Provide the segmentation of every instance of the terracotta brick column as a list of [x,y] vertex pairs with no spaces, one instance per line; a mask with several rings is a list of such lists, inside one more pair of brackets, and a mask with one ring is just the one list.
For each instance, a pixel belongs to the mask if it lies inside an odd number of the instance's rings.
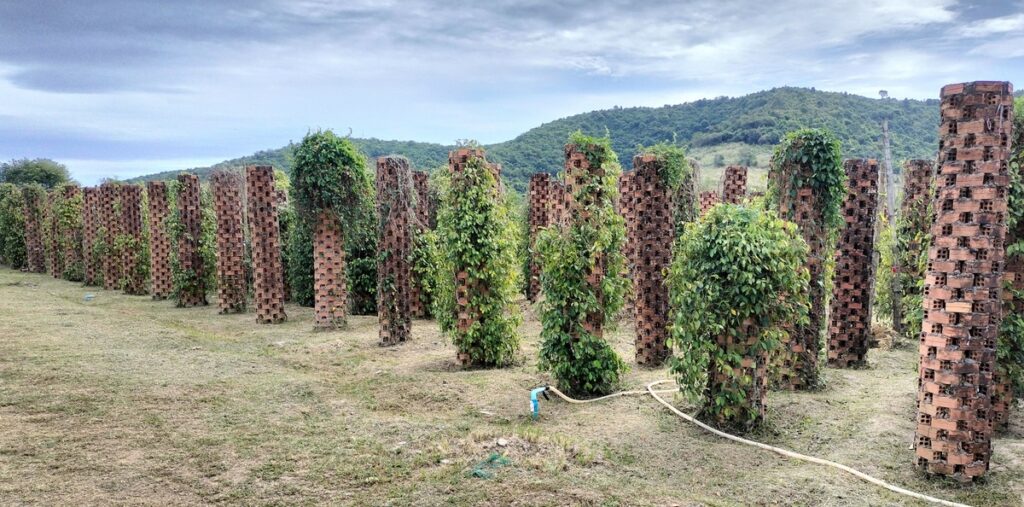
[[213,195],[216,218],[218,302],[220,314],[245,313],[248,287],[244,256],[245,249],[242,201],[243,178],[239,173],[228,170],[214,172],[212,179]]
[[47,196],[45,221],[48,225],[47,234],[45,239],[48,248],[49,274],[55,278],[61,278],[63,273],[64,266],[63,261],[63,251],[61,243],[60,228],[56,207],[57,195],[58,190],[55,189],[48,192]]
[[640,155],[633,158],[632,186],[626,190],[633,195],[629,212],[631,225],[627,230],[631,232],[633,245],[629,250],[633,258],[630,263],[635,296],[635,340],[636,360],[638,364],[652,366],[660,365],[668,356],[670,352],[667,346],[669,298],[668,288],[664,281],[664,272],[671,263],[671,249],[674,235],[673,212],[671,193],[664,176],[666,169],[664,161],[653,155]]
[[120,212],[122,225],[121,231],[128,241],[133,242],[135,246],[127,246],[121,251],[123,271],[121,288],[126,294],[135,295],[146,295],[146,284],[145,273],[140,264],[144,261],[139,256],[142,246],[142,225],[141,206],[142,186],[131,184],[120,186],[121,205]]
[[722,202],[733,204],[738,204],[742,203],[746,195],[747,183],[747,175],[748,171],[746,167],[732,165],[727,167],[723,174],[722,187]]
[[871,298],[874,281],[874,235],[878,194],[878,165],[876,160],[852,159],[844,162],[844,168],[848,178],[847,194],[843,206],[844,225],[836,249],[836,262],[830,311],[830,320],[827,359],[828,365],[841,368],[861,366],[865,364],[871,333]]
[[105,245],[105,250],[102,261],[103,269],[103,289],[108,290],[118,290],[122,271],[121,258],[115,254],[114,244],[117,236],[121,234],[122,221],[116,210],[120,205],[120,194],[119,185],[112,183],[103,183],[99,191],[99,209],[98,213],[103,231],[103,241]]
[[379,336],[381,345],[392,345],[408,341],[411,330],[411,301],[412,273],[409,260],[412,250],[412,238],[413,228],[417,221],[412,208],[414,187],[408,161],[401,157],[381,157],[377,159],[376,172],[377,210],[381,225],[378,231],[377,282],[378,292]]
[[314,233],[314,251],[315,327],[319,329],[331,329],[345,324],[347,315],[347,276],[345,270],[345,254],[343,233],[339,221],[332,213],[324,211],[318,215]]
[[273,169],[271,166],[248,166],[246,170],[246,187],[248,206],[248,222],[250,230],[253,271],[254,302],[256,309],[256,318],[258,323],[280,323],[287,319],[284,306],[285,292],[283,265],[281,255],[281,242],[277,211],[277,197],[275,189]]
[[1012,126],[1012,86],[1005,82],[975,82],[945,86],[941,92],[940,170],[936,180],[936,219],[931,229],[933,243],[928,253],[929,264],[924,296],[926,315],[921,336],[916,451],[916,463],[931,473],[949,476],[967,482],[986,473],[991,455],[993,375],[996,369],[995,347],[999,328],[1007,204],[1009,140]]
[[99,201],[99,189],[94,187],[86,187],[82,189],[83,195],[83,208],[82,212],[83,226],[82,246],[83,260],[83,279],[84,285],[89,286],[97,285],[102,266],[95,252],[100,226],[98,205]]
[[[566,210],[567,220],[574,221],[594,220],[590,217],[584,217],[581,213],[586,203],[580,204],[574,197],[578,190],[580,176],[586,173],[598,173],[603,174],[603,169],[599,167],[591,167],[585,153],[577,146],[569,143],[565,148],[565,178]],[[604,280],[605,264],[606,260],[603,254],[597,256],[590,272],[587,277],[587,282],[593,294],[600,296],[603,292],[600,288]],[[583,324],[584,330],[597,338],[603,338],[604,316],[601,312],[594,312],[586,315]],[[601,309],[604,305],[603,301],[599,301],[597,307]]]
[[[177,203],[178,216],[182,232],[178,240],[178,262],[181,272],[189,274],[199,280],[205,280],[206,275],[204,263],[200,250],[200,240],[202,232],[202,215],[200,189],[200,184],[197,176],[193,174],[178,174],[179,192],[177,196]],[[208,304],[205,283],[199,282],[179,291],[177,303],[178,307],[185,307],[204,306]]]
[[715,191],[706,191],[700,193],[700,211],[701,215],[705,214],[713,207],[721,202],[719,194]]
[[167,231],[166,220],[170,213],[168,202],[167,186],[164,181],[146,182],[148,205],[148,215],[150,250],[150,275],[151,283],[150,292],[154,300],[162,300],[168,298],[173,292],[173,281],[170,261],[171,249],[170,241]]
[[43,241],[42,226],[42,220],[44,216],[45,195],[28,191],[23,192],[25,201],[24,207],[25,223],[25,240],[28,271],[35,273],[42,273],[46,272],[47,263]]
[[[435,226],[436,216],[435,202],[430,195],[429,186],[429,174],[421,171],[413,171],[413,178],[416,196],[415,213],[415,229],[417,234],[426,229],[431,229]],[[412,316],[416,318],[426,318],[429,314],[428,302],[423,301],[423,281],[413,272],[410,290],[410,311]]]
[[549,207],[551,176],[546,173],[538,173],[531,176],[528,186],[528,195],[529,261],[529,277],[527,281],[526,294],[529,301],[535,301],[541,291],[540,279],[541,267],[533,251],[536,240],[540,230],[549,225]]

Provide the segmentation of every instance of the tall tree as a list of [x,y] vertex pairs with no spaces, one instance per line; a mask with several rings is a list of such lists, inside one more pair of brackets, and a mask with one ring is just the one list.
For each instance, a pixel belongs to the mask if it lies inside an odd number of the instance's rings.
[[21,186],[36,182],[48,189],[52,189],[63,183],[70,181],[70,176],[66,166],[50,159],[39,158],[37,159],[20,159],[0,164],[0,182],[10,183]]

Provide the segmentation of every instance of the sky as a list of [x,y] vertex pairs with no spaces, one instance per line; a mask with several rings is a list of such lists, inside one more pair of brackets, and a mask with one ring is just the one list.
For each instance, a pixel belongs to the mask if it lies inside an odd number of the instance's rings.
[[49,157],[65,163],[79,183],[92,184],[105,177],[124,177],[205,165],[298,141],[309,129],[328,128],[355,136],[445,143],[468,138],[488,143],[504,141],[542,123],[578,113],[617,106],[658,106],[720,96],[735,96],[779,86],[802,86],[874,96],[883,88],[896,98],[936,98],[943,84],[976,80],[1008,80],[1024,86],[1024,0],[969,2],[950,0],[846,0],[716,1],[374,0],[0,0],[0,159]]

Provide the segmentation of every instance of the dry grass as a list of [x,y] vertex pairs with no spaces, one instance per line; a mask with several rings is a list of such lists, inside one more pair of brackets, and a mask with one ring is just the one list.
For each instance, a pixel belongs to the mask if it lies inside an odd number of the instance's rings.
[[[430,321],[416,321],[409,345],[378,348],[375,318],[356,317],[346,332],[313,333],[309,310],[289,306],[290,322],[279,326],[256,326],[252,315],[220,316],[214,308],[176,309],[173,304],[89,289],[43,276],[0,270],[0,504],[198,504],[202,503],[428,505],[444,504],[601,505],[903,505],[905,500],[838,472],[784,459],[709,436],[673,416],[645,396],[584,406],[542,401],[540,421],[528,417],[528,389],[546,380],[534,366],[539,330],[535,317],[526,319],[522,364],[510,369],[462,371],[452,365],[453,351]],[[769,443],[836,460],[913,489],[978,505],[1021,505],[1024,488],[1024,425],[1016,421],[1009,435],[997,439],[992,472],[984,483],[967,488],[918,475],[911,467],[916,355],[910,350],[871,351],[871,370],[827,371],[828,389],[814,394],[771,393],[771,426],[755,437]],[[471,470],[493,452],[503,453],[512,461],[488,479],[471,477]],[[630,387],[667,376],[664,370],[633,369],[625,381]],[[620,352],[630,358],[628,328],[612,335]]]

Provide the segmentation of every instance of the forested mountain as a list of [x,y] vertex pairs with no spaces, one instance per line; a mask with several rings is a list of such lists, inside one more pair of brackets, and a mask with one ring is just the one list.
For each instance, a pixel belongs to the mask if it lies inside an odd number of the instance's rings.
[[[486,146],[489,159],[503,164],[503,174],[515,188],[524,189],[530,174],[537,172],[558,172],[562,162],[562,146],[570,133],[580,128],[587,134],[601,135],[608,132],[624,166],[628,167],[636,146],[674,140],[689,147],[701,149],[728,143],[743,143],[751,145],[774,145],[787,132],[803,127],[823,127],[832,130],[842,142],[845,157],[880,157],[880,120],[887,117],[890,121],[893,155],[896,160],[908,158],[933,158],[937,144],[938,100],[912,100],[876,99],[845,93],[825,92],[803,88],[783,87],[734,98],[723,97],[655,108],[648,107],[616,108],[590,112],[556,120],[532,129],[509,141]],[[390,154],[405,155],[418,168],[432,168],[446,163],[449,147],[437,144],[371,139],[352,139],[370,158]],[[290,146],[220,163],[213,167],[268,163],[290,171]],[[162,173],[137,179],[168,178],[173,173]],[[194,170],[204,177],[213,168],[201,168]]]

